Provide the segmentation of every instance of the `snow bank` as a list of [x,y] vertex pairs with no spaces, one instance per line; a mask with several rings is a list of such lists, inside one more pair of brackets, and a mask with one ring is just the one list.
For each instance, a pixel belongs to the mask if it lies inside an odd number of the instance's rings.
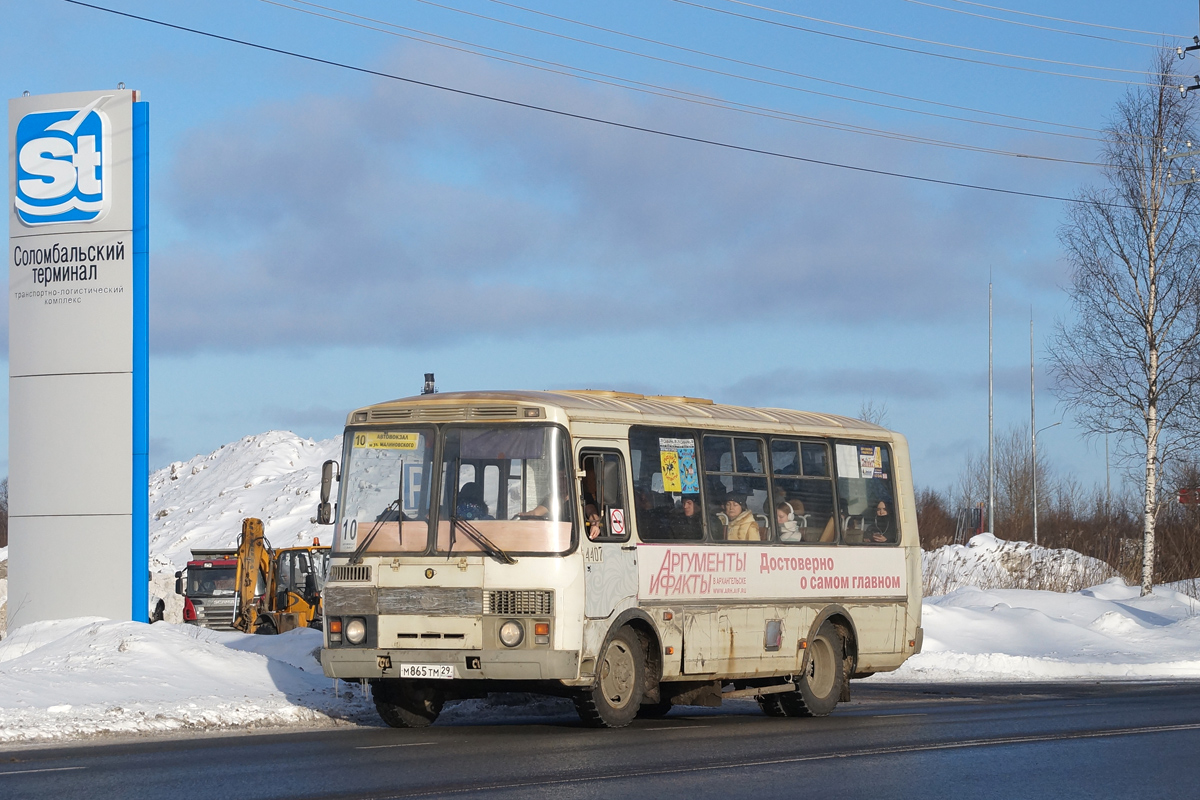
[[948,545],[923,554],[923,590],[926,597],[946,594],[967,586],[989,589],[1038,589],[1062,592],[1073,592],[1101,583],[1114,575],[1114,570],[1105,562],[1068,549],[1049,549],[1026,542],[1001,540],[989,533],[982,533],[971,538],[966,545]]
[[948,682],[989,681],[1054,681],[1111,679],[1200,679],[1200,602],[1179,591],[1157,586],[1152,596],[1140,597],[1140,590],[1114,578],[1101,585],[1071,593],[1012,589],[984,590],[973,587],[959,588],[941,597],[927,598],[923,605],[924,652],[909,659],[897,672],[874,676],[871,681]]
[[0,644],[0,742],[48,740],[106,733],[133,733],[283,725],[374,719],[374,709],[344,683],[339,698],[313,655],[321,645],[321,633],[304,628],[274,637],[215,632],[185,624],[114,622],[96,617],[28,624],[13,631]]
[[341,436],[315,443],[285,431],[273,431],[243,438],[185,462],[176,462],[151,474],[149,486],[151,570],[172,573],[187,563],[191,549],[235,548],[243,517],[262,518],[267,538],[275,548],[311,543],[318,536],[328,543],[331,528],[315,524],[322,463],[328,459],[340,459]]

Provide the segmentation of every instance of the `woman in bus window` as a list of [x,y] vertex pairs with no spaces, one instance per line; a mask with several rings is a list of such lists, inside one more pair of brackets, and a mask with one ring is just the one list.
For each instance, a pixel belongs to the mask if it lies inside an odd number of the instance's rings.
[[875,507],[874,516],[864,521],[863,543],[887,543],[896,541],[896,530],[894,518],[886,501],[880,499]]
[[747,507],[745,497],[741,495],[727,497],[724,506],[725,513],[729,521],[726,527],[726,541],[758,541],[762,539],[761,532],[754,516]]

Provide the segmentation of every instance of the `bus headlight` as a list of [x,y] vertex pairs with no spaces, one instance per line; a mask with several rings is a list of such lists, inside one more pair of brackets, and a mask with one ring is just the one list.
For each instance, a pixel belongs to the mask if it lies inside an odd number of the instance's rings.
[[344,634],[348,643],[356,645],[360,644],[365,640],[366,630],[364,621],[358,618],[349,620],[345,625]]
[[524,630],[522,625],[516,620],[510,620],[505,622],[500,626],[498,634],[501,642],[508,647],[516,647],[522,643],[524,636]]

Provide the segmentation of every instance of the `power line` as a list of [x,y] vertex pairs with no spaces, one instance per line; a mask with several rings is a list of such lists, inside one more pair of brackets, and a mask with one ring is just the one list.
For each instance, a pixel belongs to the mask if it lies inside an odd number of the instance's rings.
[[1083,26],[1124,32],[1142,34],[1164,38],[1188,38],[1177,34],[1173,34],[1120,27],[1056,17],[1016,10],[965,0],[949,0],[952,2],[1018,15]]
[[[429,0],[412,0],[420,3],[456,13],[599,48],[695,70],[758,83],[827,98],[935,118],[1051,136],[1100,142],[1100,138],[974,119],[867,100],[829,92],[823,92],[789,84],[781,84],[674,60],[609,45],[462,9]],[[857,90],[970,112],[1095,132],[1101,132],[1093,129],[1010,116],[987,111],[926,100],[814,77],[809,75],[645,37],[498,0],[488,0],[496,4],[575,25],[659,46],[753,68]],[[334,9],[304,0],[291,0],[298,4],[307,5],[389,25],[389,23]]]
[[[222,35],[76,0],[62,0],[70,4],[246,47],[409,84],[576,120],[739,152],[887,177],[1006,195],[1079,204],[1095,203],[1083,198],[1068,197],[954,181],[835,162],[672,132],[510,99],[380,71]],[[1106,207],[1130,209],[1135,207],[1117,203],[1098,203]]]
[[1093,81],[1141,86],[1154,86],[1154,84],[1143,82],[1045,70],[1017,65],[1004,64],[905,47],[823,31],[706,5],[690,0],[670,0],[673,2],[721,14],[808,33],[897,51],[929,56],[958,62],[989,66],[1010,70]]
[[[819,18],[741,0],[723,0],[723,2],[827,25],[924,44],[1001,57],[1022,60],[1101,71],[1141,74],[1147,74],[1140,70],[1093,65],[1015,54],[932,40]],[[1170,77],[1169,74],[1150,73],[1157,77]]]
[[[632,34],[500,0],[487,0],[495,4],[584,27],[657,45],[766,70],[840,87],[933,106],[1017,121],[1096,133],[1104,133],[1099,129],[1026,117],[936,101],[818,77],[724,56]],[[414,0],[419,2],[474,16],[474,13],[435,3],[430,0]],[[1011,126],[1016,130],[1053,135],[1057,133],[1018,126]],[[929,113],[885,104],[877,104],[882,107],[915,113]],[[947,118],[987,125],[995,124],[979,120],[972,120],[956,117]],[[865,103],[870,102],[842,96],[820,94],[851,101]],[[519,25],[508,21],[497,20],[506,24]],[[1094,141],[1093,137],[1078,137]],[[293,0],[300,3],[305,0]]]
[[940,5],[922,0],[903,0],[905,2],[949,12],[1034,29],[1095,40],[1158,49],[1162,45],[1152,43],[1121,39],[1086,33],[1079,31],[1073,31],[1014,20]]
[[[873,128],[798,114],[773,108],[748,104],[612,75],[451,38],[301,0],[292,1],[349,17],[456,43],[459,47],[429,40],[290,5],[274,0],[260,0],[265,3],[293,11],[398,37],[521,66],[666,98],[784,121],[881,138],[993,155],[1095,167],[1107,165],[1101,163],[1010,151]],[[523,59],[560,68],[556,69],[538,66],[513,59]],[[750,80],[781,88],[790,88],[785,85],[751,79]],[[487,50],[514,58],[505,58],[476,51]]]

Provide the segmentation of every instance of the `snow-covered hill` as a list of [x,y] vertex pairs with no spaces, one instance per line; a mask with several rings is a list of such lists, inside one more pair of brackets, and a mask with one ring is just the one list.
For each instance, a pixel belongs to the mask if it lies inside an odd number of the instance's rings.
[[325,544],[330,542],[331,528],[315,524],[322,463],[327,459],[340,459],[341,437],[315,442],[284,431],[273,431],[243,438],[185,462],[176,462],[151,474],[149,490],[151,570],[171,573],[185,565],[193,548],[205,549],[235,547],[243,517],[262,518],[267,538],[275,548],[310,543],[319,536]]

